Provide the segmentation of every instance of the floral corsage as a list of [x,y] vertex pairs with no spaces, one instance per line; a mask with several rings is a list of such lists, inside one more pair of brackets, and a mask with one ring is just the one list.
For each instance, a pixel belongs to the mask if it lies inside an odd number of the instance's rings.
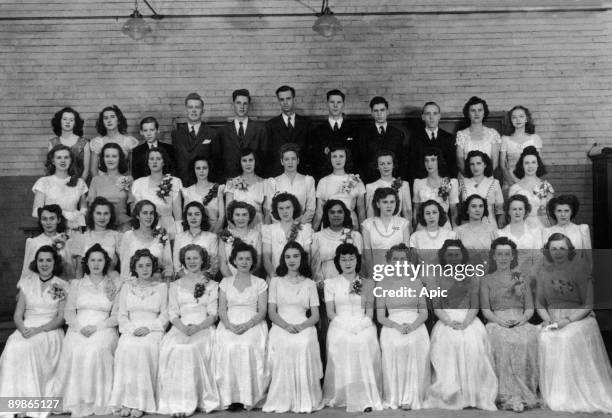
[[512,280],[513,284],[512,287],[513,291],[517,296],[522,297],[523,297],[526,291],[526,287],[525,282],[523,276],[520,272],[513,272],[511,275]]
[[554,190],[551,184],[547,181],[542,181],[539,185],[534,188],[533,193],[537,198],[542,200],[554,194]]
[[219,184],[215,183],[203,199],[202,204],[206,207],[218,194]]
[[343,228],[340,239],[341,242],[347,244],[354,244],[354,241],[352,237],[352,232],[350,228]]
[[103,290],[106,296],[110,301],[114,300],[117,293],[117,288],[113,281],[109,279],[109,280],[106,281],[104,285]]
[[52,240],[52,245],[58,252],[65,248],[66,246],[66,242],[67,242],[69,238],[67,234],[65,233],[60,233],[55,236]]
[[348,176],[347,180],[343,181],[341,187],[341,192],[343,193],[350,194],[357,186],[361,181],[359,175],[357,174],[348,174]]
[[129,191],[131,187],[132,183],[131,179],[129,177],[125,176],[119,176],[116,183],[116,186],[119,190],[124,191]]
[[159,241],[159,243],[163,246],[168,242],[169,238],[168,234],[165,228],[162,227],[158,225],[153,231],[153,237],[156,237]]
[[561,279],[553,279],[552,282],[553,287],[554,291],[558,294],[562,294],[571,293],[574,291],[574,284],[569,281]]
[[66,297],[66,292],[64,288],[56,283],[53,283],[49,289],[49,293],[51,294],[53,299],[56,300],[63,301]]
[[241,175],[230,180],[229,181],[229,188],[232,189],[236,190],[247,191],[249,186],[247,182]]
[[450,194],[452,187],[450,179],[448,177],[444,177],[438,189],[438,196],[444,200],[445,201],[447,200]]
[[200,298],[205,294],[206,288],[206,284],[208,283],[208,279],[207,278],[205,282],[199,282],[195,284],[194,289],[194,297],[196,300],[196,302],[199,302],[199,298]]
[[401,178],[402,177],[396,177],[391,184],[391,188],[395,190],[398,194],[399,192],[399,191],[402,186],[403,182]]
[[357,278],[352,281],[350,291],[349,293],[352,294],[361,295],[361,293],[363,285],[362,280],[359,278]]
[[172,176],[169,174],[167,174],[163,176],[161,181],[158,187],[156,194],[159,198],[164,199],[169,196],[170,196],[173,187],[172,182]]
[[302,229],[302,224],[299,222],[294,222],[290,228],[290,232],[288,238],[288,242],[291,242],[296,240],[300,230]]

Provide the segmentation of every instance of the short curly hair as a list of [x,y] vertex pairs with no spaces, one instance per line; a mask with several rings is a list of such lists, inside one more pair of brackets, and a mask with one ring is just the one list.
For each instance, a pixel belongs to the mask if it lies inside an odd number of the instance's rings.
[[64,108],[55,113],[51,121],[51,125],[53,129],[54,134],[59,137],[62,133],[61,119],[62,119],[64,113],[69,113],[73,114],[75,120],[75,124],[73,130],[73,134],[82,137],[83,135],[83,131],[84,121],[76,110],[71,107],[64,107]]
[[516,164],[515,168],[513,172],[517,178],[521,179],[525,176],[524,165],[523,167],[525,157],[530,156],[535,156],[537,160],[538,167],[536,171],[536,176],[541,177],[547,174],[546,168],[537,149],[533,146],[529,146],[524,148]]
[[118,129],[119,133],[124,134],[127,132],[127,126],[128,128],[127,120],[118,106],[112,105],[113,106],[108,106],[102,109],[98,116],[96,123],[96,129],[98,133],[102,136],[107,136],[107,130],[104,124],[104,113],[108,111],[114,112],[117,118],[118,122]]
[[353,228],[353,224],[351,214],[351,212],[343,201],[335,199],[327,200],[323,206],[322,223],[322,228],[328,228],[330,225],[329,215],[328,213],[333,206],[340,205],[344,213],[343,227],[351,229]]
[[442,226],[446,224],[448,218],[446,214],[444,209],[438,201],[431,199],[420,204],[419,209],[417,215],[417,220],[420,225],[425,226],[427,225],[426,221],[424,217],[425,208],[428,206],[436,206],[439,212],[438,226],[442,227]]
[[471,123],[470,117],[469,113],[470,107],[478,104],[482,104],[484,109],[484,113],[483,122],[487,119],[490,113],[489,108],[485,100],[477,96],[472,96],[465,104],[463,108],[463,114],[466,121]]
[[39,254],[44,253],[51,253],[53,257],[54,263],[52,274],[54,276],[60,276],[63,272],[63,260],[62,258],[54,247],[50,245],[44,245],[39,248],[36,252],[34,258],[30,263],[28,267],[31,272],[38,274],[40,273],[37,265],[37,261]]
[[207,270],[210,266],[210,257],[207,251],[202,246],[195,244],[189,244],[179,249],[179,261],[182,266],[186,268],[185,261],[186,253],[189,251],[194,251],[198,252],[202,260],[201,271]]
[[157,272],[159,264],[157,257],[154,256],[149,249],[137,249],[130,259],[130,272],[133,277],[138,277],[136,270],[136,265],[138,261],[142,258],[149,258],[152,262],[152,272]]
[[558,220],[555,214],[556,207],[560,205],[568,205],[571,211],[571,215],[570,220],[574,220],[578,212],[580,205],[578,198],[574,195],[566,194],[568,195],[561,195],[554,197],[548,202],[547,207],[547,215],[557,223]]
[[232,224],[234,224],[233,220],[233,216],[236,209],[245,209],[248,211],[249,219],[249,225],[254,221],[256,214],[256,209],[250,204],[243,201],[238,201],[234,200],[228,205],[227,210],[227,221]]
[[399,213],[400,203],[398,194],[396,190],[390,187],[382,187],[376,189],[373,196],[372,203],[373,212],[376,217],[380,217],[381,211],[377,204],[381,200],[391,195],[395,197],[395,207],[392,215],[396,215]]
[[109,208],[110,216],[109,222],[106,228],[112,230],[116,229],[116,218],[115,207],[109,200],[102,196],[97,196],[93,201],[88,208],[85,218],[85,222],[88,229],[93,230],[95,229],[94,214],[95,211],[98,206],[105,206]]
[[151,228],[153,229],[157,226],[160,217],[155,204],[149,200],[144,199],[137,202],[134,207],[132,212],[132,216],[131,223],[134,229],[140,229],[140,222],[138,217],[144,206],[149,205],[153,207],[154,211],[154,219]]
[[497,265],[494,259],[495,252],[498,246],[505,245],[510,246],[512,250],[512,254],[513,258],[510,265],[510,269],[513,269],[518,266],[518,255],[517,244],[509,238],[504,236],[505,237],[499,237],[492,241],[491,246],[489,252],[489,273],[494,273],[497,269]]
[[240,240],[235,242],[232,248],[230,256],[228,261],[232,266],[236,267],[235,260],[239,252],[250,252],[252,259],[252,264],[250,270],[252,271],[255,267],[257,263],[257,259],[258,255],[256,249],[251,245],[244,242]]
[[65,232],[67,228],[67,220],[63,215],[62,210],[60,206],[56,204],[50,204],[38,208],[37,210],[38,226],[41,233],[45,231],[42,225],[41,219],[43,211],[49,212],[54,214],[58,217],[58,222],[56,230],[59,233]]
[[105,262],[102,273],[104,275],[106,275],[111,266],[112,261],[109,255],[99,243],[96,243],[87,250],[84,255],[81,261],[81,265],[82,267],[83,273],[88,275],[91,274],[88,264],[90,255],[96,252],[102,253],[104,258]]
[[517,201],[523,203],[525,210],[524,220],[528,217],[532,209],[532,207],[527,197],[520,194],[516,194],[509,197],[504,203],[504,211],[507,222],[510,218],[510,211],[509,213],[511,203]]
[[461,206],[462,208],[461,219],[465,221],[469,221],[469,214],[468,210],[472,200],[480,199],[483,203],[484,207],[483,216],[482,218],[488,218],[489,214],[488,205],[487,199],[477,194],[473,194],[468,196]]
[[342,243],[336,248],[335,255],[333,261],[338,273],[342,274],[343,272],[340,263],[340,257],[343,255],[354,255],[356,258],[357,264],[354,272],[359,273],[361,268],[362,260],[361,254],[355,245],[348,243]]
[[278,203],[290,201],[293,207],[293,213],[292,217],[294,220],[298,218],[302,215],[302,208],[300,203],[296,196],[290,193],[286,192],[282,192],[274,196],[271,203],[272,209],[272,215],[276,220],[280,220],[280,216],[278,212]]

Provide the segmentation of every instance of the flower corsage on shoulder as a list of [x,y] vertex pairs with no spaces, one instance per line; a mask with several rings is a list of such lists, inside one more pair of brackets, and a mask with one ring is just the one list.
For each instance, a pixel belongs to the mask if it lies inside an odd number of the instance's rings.
[[228,185],[231,190],[234,190],[247,191],[249,187],[249,185],[246,180],[241,176],[239,176],[229,180]]
[[121,191],[129,191],[131,187],[132,183],[132,181],[130,177],[126,176],[119,176],[115,184],[117,188]]
[[298,221],[293,223],[290,229],[289,235],[288,238],[288,242],[294,241],[296,240],[300,230],[302,229],[302,224]]
[[450,194],[452,187],[451,183],[450,178],[446,177],[444,177],[439,187],[438,188],[438,196],[444,200],[445,201],[447,200]]
[[516,271],[511,273],[512,283],[512,289],[515,295],[522,298],[525,294],[526,290],[526,284],[523,276],[520,272]]
[[158,239],[160,244],[163,246],[168,242],[169,238],[168,234],[165,228],[162,227],[158,225],[153,231],[153,237],[157,238]]
[[542,200],[545,199],[554,194],[554,190],[552,186],[548,181],[544,180],[538,185],[534,188],[533,193],[537,198]]
[[351,282],[349,294],[352,294],[361,295],[363,284],[361,278],[357,277]]
[[52,240],[52,244],[51,244],[55,249],[58,252],[64,249],[69,238],[67,234],[65,233],[58,233]]
[[169,174],[165,174],[162,178],[157,190],[156,195],[160,198],[165,200],[171,193],[173,188],[172,180],[173,180],[172,176]]
[[205,294],[206,290],[206,285],[209,283],[210,279],[206,276],[205,275],[205,280],[202,282],[197,282],[194,287],[194,291],[193,295],[197,302],[199,303],[199,299]]
[[402,181],[401,177],[396,177],[391,184],[391,188],[395,190],[398,194],[403,184],[403,179]]
[[343,181],[341,187],[341,192],[347,194],[351,194],[351,193],[358,185],[361,181],[361,180],[358,174],[348,174],[348,176],[347,180]]
[[61,301],[65,300],[65,299],[67,295],[66,289],[64,287],[57,283],[53,283],[49,288],[48,293],[50,293],[53,299],[53,300],[57,300]]

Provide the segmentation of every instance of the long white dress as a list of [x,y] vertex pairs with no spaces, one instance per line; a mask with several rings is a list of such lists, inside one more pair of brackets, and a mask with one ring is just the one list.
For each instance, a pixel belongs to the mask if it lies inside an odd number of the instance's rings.
[[[121,335],[115,355],[115,361],[113,387],[109,404],[113,409],[118,409],[123,406],[136,409],[150,413],[157,412],[156,386],[159,357],[159,346],[166,327],[168,323],[167,304],[168,289],[166,283],[153,283],[149,285],[141,286],[135,282],[127,282],[122,285],[119,297],[118,323]],[[151,331],[147,335],[138,337],[132,334],[138,327],[146,327]]]
[[[79,178],[76,185],[72,188],[66,184],[70,181],[70,177],[62,179],[54,175],[38,178],[32,188],[33,193],[39,192],[44,195],[44,200],[43,205],[57,204],[61,207],[63,216],[66,218],[69,229],[75,229],[85,225],[85,221],[84,214],[80,212],[78,206],[82,196],[86,194],[89,189],[83,179]],[[36,208],[32,214],[37,217]]]
[[[72,280],[65,310],[65,319],[69,327],[65,338],[62,352],[54,383],[54,396],[63,397],[63,408],[75,417],[93,415],[106,415],[112,413],[109,403],[113,381],[113,368],[114,354],[118,340],[116,311],[118,307],[115,303],[120,284],[107,277],[96,286],[86,274],[81,280]],[[92,324],[98,329],[91,336],[86,337],[80,333],[81,329]]]
[[173,271],[169,240],[163,244],[157,236],[148,242],[142,241],[136,234],[134,230],[125,232],[121,241],[119,252],[121,267],[121,277],[127,279],[131,277],[130,268],[130,260],[137,250],[142,249],[148,249],[154,256],[158,258],[159,266],[165,270]]
[[337,316],[332,321],[329,327],[327,337],[327,363],[323,388],[323,401],[327,406],[336,407],[346,406],[347,412],[360,412],[369,407],[375,410],[382,410],[382,402],[380,394],[382,390],[382,377],[381,354],[378,342],[376,328],[371,319],[365,315],[365,295],[358,295],[350,292],[351,283],[341,275],[325,280],[325,302],[333,302]]
[[[29,269],[30,263],[34,260],[36,252],[43,246],[47,245],[54,246],[57,250],[62,259],[63,272],[61,278],[68,280],[74,278],[75,271],[72,261],[73,242],[73,238],[69,238],[65,241],[66,235],[57,233],[52,236],[41,233],[35,237],[26,239],[21,277],[28,276],[33,273]],[[59,243],[61,238],[61,240],[64,244]],[[57,249],[59,245],[61,248]]]
[[172,187],[169,196],[161,199],[157,194],[159,187],[150,183],[150,176],[135,179],[131,190],[135,202],[146,199],[152,202],[155,206],[160,218],[159,225],[167,230],[171,240],[174,239],[177,232],[173,215],[173,203],[175,199],[180,198],[180,192],[182,188],[182,183],[180,179],[176,177],[171,178]]
[[[286,233],[282,228],[281,223],[275,223],[268,225],[263,225],[261,232],[263,245],[271,245],[272,261],[274,268],[276,269],[280,263],[280,257],[284,248],[288,241],[288,236],[290,232]],[[313,234],[312,226],[309,224],[301,224],[296,237],[295,241],[301,245],[308,254],[310,252]]]
[[[47,397],[52,396],[53,380],[62,348],[64,332],[59,328],[51,331],[39,333],[29,338],[24,338],[19,330],[15,330],[8,338],[3,352],[0,358],[0,397]],[[24,326],[30,328],[40,326],[47,323],[57,316],[61,298],[54,296],[51,290],[53,285],[67,290],[67,283],[57,277],[51,278],[48,286],[43,292],[38,275],[33,273],[20,279],[18,286],[25,298]],[[44,418],[49,413],[41,412],[28,412],[28,416]]]
[[[217,328],[214,348],[215,380],[221,397],[221,409],[225,409],[233,403],[241,403],[248,409],[261,406],[265,397],[270,378],[266,363],[266,345],[268,334],[268,327],[263,319],[256,325],[240,335],[230,332],[221,321]],[[234,286],[235,276],[223,278],[219,286],[226,296],[228,321],[233,324],[242,324],[253,318],[257,313],[259,296],[269,288],[264,280],[251,275],[251,284],[241,292]]]
[[324,202],[333,199],[341,200],[351,212],[351,216],[354,228],[358,225],[358,219],[355,211],[357,202],[357,199],[362,198],[366,192],[364,184],[359,180],[349,192],[343,189],[344,184],[349,182],[350,176],[349,174],[342,175],[330,174],[330,175],[323,177],[319,182],[316,189],[316,196],[324,205]]
[[207,271],[213,276],[217,273],[219,267],[218,248],[218,236],[212,232],[202,231],[195,236],[187,230],[188,231],[182,231],[177,234],[173,247],[173,261],[174,271],[177,272],[182,268],[180,261],[180,250],[187,245],[192,244],[197,244],[206,250],[210,258],[210,266]]
[[[193,414],[196,409],[209,412],[219,407],[219,395],[214,379],[212,357],[215,329],[213,324],[189,337],[173,326],[162,340],[160,348],[158,382],[158,413],[165,414],[184,413],[188,415]],[[198,324],[206,319],[217,314],[218,292],[218,282],[208,281],[203,295],[196,299],[194,295],[196,281],[192,279],[182,278],[170,284],[168,312],[170,320],[180,318],[185,325]]]
[[[266,401],[263,406],[263,412],[288,412],[309,413],[323,408],[320,380],[323,376],[319,345],[315,326],[309,327],[296,334],[290,333],[277,325],[273,324],[269,334],[266,362],[271,376],[271,381]],[[291,324],[300,324],[307,319],[306,313],[307,309],[318,309],[319,299],[315,283],[311,280],[303,277],[294,283],[290,277],[272,277],[270,284],[268,302],[277,305],[278,313],[283,320]]]
[[[367,217],[371,217],[375,216],[373,206],[373,199],[376,189],[381,188],[392,188],[393,181],[385,181],[379,178],[377,181],[370,183],[365,186],[366,190],[366,213]],[[411,197],[409,183],[403,180],[398,192],[398,195],[400,203],[398,215],[402,217],[402,212],[404,208],[411,209]]]
[[314,234],[311,249],[311,259],[313,275],[313,279],[316,283],[329,278],[336,277],[339,273],[334,263],[334,259],[336,250],[339,245],[344,242],[355,245],[361,254],[363,250],[363,239],[361,234],[357,231],[345,228],[338,232],[334,231],[328,227]]

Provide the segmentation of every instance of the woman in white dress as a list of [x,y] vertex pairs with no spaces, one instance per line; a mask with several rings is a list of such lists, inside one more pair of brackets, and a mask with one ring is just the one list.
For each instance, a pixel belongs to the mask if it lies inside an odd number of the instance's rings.
[[496,226],[504,226],[503,210],[504,199],[499,181],[493,177],[493,171],[491,161],[487,155],[480,151],[470,151],[465,161],[465,170],[464,177],[460,178],[459,183],[459,195],[461,202],[465,205],[466,198],[474,194],[479,195],[488,202],[488,214],[486,220]]
[[331,322],[327,333],[327,364],[323,386],[323,402],[329,407],[346,407],[347,412],[366,412],[382,409],[381,395],[382,383],[381,355],[377,337],[376,327],[372,321],[374,307],[373,290],[373,281],[360,279],[358,275],[361,265],[361,256],[357,248],[351,244],[341,244],[336,250],[334,262],[340,275],[325,280],[324,285],[327,315]]
[[253,271],[257,273],[260,269],[262,262],[262,247],[261,230],[252,226],[256,216],[255,208],[251,205],[245,202],[239,201],[233,201],[227,208],[228,227],[219,236],[219,255],[220,271],[224,277],[230,277],[236,274],[237,270],[229,261],[233,246],[236,242],[241,241],[254,247],[257,252],[257,258],[254,260],[255,266]]
[[206,250],[209,258],[208,266],[206,273],[209,278],[214,278],[219,269],[218,244],[218,239],[217,235],[209,231],[210,227],[205,208],[201,202],[193,201],[186,205],[183,211],[182,231],[177,234],[173,248],[173,259],[174,271],[180,275],[182,270],[183,266],[180,260],[180,252],[183,247],[190,244],[197,244]]
[[254,151],[248,147],[240,151],[240,163],[242,171],[241,175],[227,181],[225,191],[226,207],[234,200],[246,202],[254,207],[256,211],[256,217],[253,225],[260,226],[265,216],[264,210],[267,210],[266,197],[266,181],[257,175],[255,173],[256,160]]
[[63,410],[70,412],[73,417],[93,415],[108,415],[112,413],[109,403],[113,381],[113,361],[118,339],[117,326],[117,298],[120,285],[119,280],[113,280],[108,274],[112,262],[108,254],[100,244],[96,243],[84,253],[82,270],[85,275],[82,279],[71,281],[65,309],[65,318],[68,328],[54,383],[54,396],[63,397]]
[[[10,335],[0,358],[0,397],[13,399],[23,397],[52,397],[52,386],[62,347],[64,333],[62,329],[67,283],[57,277],[61,272],[61,259],[53,247],[45,245],[38,249],[30,266],[31,274],[22,277],[18,282],[19,294],[13,318],[17,329]],[[47,412],[28,412],[28,416],[42,418],[48,416]]]
[[119,330],[121,334],[115,354],[113,385],[109,405],[123,417],[130,416],[136,418],[143,416],[145,412],[152,413],[157,412],[157,394],[156,388],[159,359],[159,346],[168,323],[167,301],[168,297],[168,286],[153,279],[153,273],[157,268],[157,258],[147,249],[138,249],[130,259],[129,266],[131,274],[136,280],[124,283],[119,294],[118,320]]
[[526,220],[528,227],[533,229],[545,227],[551,225],[546,215],[546,210],[547,204],[554,195],[554,189],[548,181],[540,179],[546,174],[546,169],[535,147],[531,146],[525,148],[521,154],[514,170],[515,177],[519,180],[510,187],[508,194],[509,197],[519,194],[527,197],[531,205],[531,209]]
[[[382,282],[378,282],[374,294],[376,298],[377,318],[382,327],[380,338],[380,344],[382,352],[383,402],[384,407],[394,409],[401,408],[406,410],[423,408],[427,388],[430,384],[430,360],[429,356],[430,344],[429,336],[425,325],[428,315],[427,300],[421,293],[424,287],[420,279],[403,276],[383,277]],[[398,262],[402,264],[410,261],[410,251],[405,244],[399,244],[390,248],[387,254],[387,263],[394,265]],[[415,297],[390,297],[388,291],[410,291],[406,289],[411,289]]]
[[377,167],[381,177],[376,181],[366,185],[366,213],[367,217],[374,217],[374,213],[373,198],[375,190],[379,188],[393,188],[397,192],[399,197],[400,211],[401,216],[408,220],[412,220],[412,209],[410,187],[407,181],[403,181],[400,177],[394,177],[394,169],[398,166],[395,154],[392,150],[380,149],[376,156]]
[[91,154],[88,140],[83,137],[83,129],[84,121],[76,110],[70,107],[66,107],[55,113],[51,123],[55,136],[49,140],[48,150],[50,150],[56,145],[61,144],[70,148],[77,164],[77,174],[86,182],[90,172],[90,160]]
[[34,198],[32,217],[38,218],[38,208],[51,204],[57,204],[62,208],[62,212],[67,221],[68,230],[75,230],[85,225],[84,216],[87,209],[86,202],[86,195],[88,188],[84,181],[77,175],[75,162],[72,156],[70,148],[60,144],[53,147],[48,153],[45,165],[47,176],[39,178],[32,187]]
[[313,228],[316,232],[319,228],[323,214],[323,207],[327,200],[335,199],[343,201],[351,213],[352,222],[355,229],[357,230],[366,217],[364,198],[365,192],[365,187],[360,179],[358,174],[348,174],[345,170],[345,166],[351,166],[347,160],[348,149],[344,146],[332,146],[329,152],[329,158],[333,171],[332,173],[322,178],[319,182],[316,189],[317,205],[315,216],[313,223]]
[[598,411],[612,413],[612,368],[593,311],[593,288],[592,277],[582,261],[577,259],[575,249],[568,237],[560,233],[553,233],[545,245],[545,256],[550,264],[544,264],[538,276],[537,287],[537,309],[544,326],[539,339],[539,359],[540,375],[539,386],[544,401],[550,410],[572,412],[594,412]]
[[399,211],[399,199],[396,191],[392,188],[377,188],[373,197],[375,217],[366,219],[362,225],[362,229],[364,245],[364,256],[366,276],[371,273],[375,264],[385,264],[385,255],[387,250],[391,247],[396,244],[409,242],[410,235],[409,228],[410,221],[397,215]]
[[272,201],[272,215],[278,222],[262,226],[263,260],[264,267],[268,277],[274,277],[276,268],[279,266],[281,253],[287,242],[294,241],[298,242],[309,255],[312,241],[313,232],[309,223],[303,224],[300,221],[302,211],[299,202],[296,197],[289,193],[283,192],[275,196]]
[[429,264],[436,264],[438,261],[438,251],[447,239],[457,239],[457,234],[453,231],[443,227],[447,222],[446,214],[441,204],[435,200],[429,200],[419,204],[417,218],[419,225],[423,227],[417,230],[410,236],[409,247],[415,248],[420,259]]
[[221,232],[225,219],[225,204],[224,199],[225,185],[214,182],[215,176],[211,160],[203,157],[196,157],[190,164],[190,172],[195,176],[196,182],[192,185],[181,190],[184,206],[192,202],[199,202],[203,204],[211,226],[210,231],[216,233]]
[[579,224],[573,223],[576,217],[579,209],[579,201],[575,195],[561,195],[552,199],[548,202],[547,211],[549,216],[554,222],[553,226],[544,229],[543,234],[543,242],[547,241],[550,236],[555,233],[561,233],[568,237],[579,254],[579,258],[591,258],[590,251],[592,247],[589,226],[588,224]]
[[208,267],[209,258],[206,250],[196,244],[188,244],[179,251],[180,264],[185,268],[184,276],[170,284],[169,291],[168,316],[172,326],[161,342],[159,358],[158,391],[158,413],[171,414],[176,417],[190,416],[197,410],[210,412],[219,406],[219,396],[213,374],[213,348],[218,299],[218,283],[209,279],[204,272]]
[[475,194],[468,197],[463,204],[463,211],[462,215],[463,223],[454,229],[457,235],[457,237],[470,252],[470,260],[474,263],[483,262],[488,260],[488,253],[491,244],[497,235],[497,229],[495,225],[489,222],[483,221],[487,218],[488,212],[488,208],[487,201],[479,195]]
[[94,138],[90,141],[91,157],[91,174],[93,178],[99,174],[99,161],[102,148],[108,143],[115,143],[120,145],[125,155],[128,162],[128,167],[130,166],[131,158],[131,151],[140,143],[137,139],[126,134],[128,125],[127,120],[120,109],[115,105],[105,107],[99,114],[96,124],[96,130],[100,136]]
[[269,372],[266,366],[266,347],[268,328],[265,320],[267,309],[267,284],[264,280],[252,274],[257,254],[255,248],[248,244],[240,242],[233,246],[230,261],[238,271],[234,276],[224,278],[219,285],[219,313],[220,321],[217,328],[214,348],[215,378],[220,393],[221,409],[236,409],[244,407],[248,410],[257,407],[261,407],[269,384]]
[[[263,412],[282,412],[309,413],[323,408],[320,380],[323,376],[319,345],[315,326],[319,319],[319,299],[315,283],[311,280],[307,254],[298,242],[289,241],[283,250],[279,267],[270,282],[268,306],[269,316],[273,324],[269,334],[266,363],[271,377],[267,398],[263,406]],[[305,315],[310,309],[310,316]]]
[[486,101],[476,96],[472,96],[466,103],[463,108],[464,119],[469,123],[468,127],[457,132],[456,139],[456,146],[457,162],[460,173],[464,173],[467,168],[463,165],[467,155],[470,151],[477,150],[486,154],[492,160],[491,169],[494,172],[498,165],[501,142],[500,134],[494,129],[486,127],[484,124],[489,115],[489,109]]
[[160,216],[159,225],[167,231],[169,236],[170,240],[174,240],[177,232],[181,230],[182,211],[181,210],[181,194],[182,184],[180,179],[169,174],[171,168],[169,157],[164,149],[155,147],[150,149],[147,154],[148,167],[149,175],[135,180],[132,186],[132,192],[135,202],[143,200],[149,200],[155,204]]
[[496,410],[495,402],[498,389],[498,382],[493,368],[490,345],[484,325],[477,317],[479,302],[479,277],[475,276],[468,277],[457,270],[468,263],[467,251],[460,240],[447,240],[440,251],[440,262],[443,267],[452,266],[455,274],[448,276],[443,275],[435,280],[433,290],[439,287],[447,292],[447,296],[434,299],[434,311],[438,319],[431,336],[431,346],[430,355],[434,373],[433,382],[427,392],[425,408],[460,409],[471,407],[487,410]]
[[441,152],[438,148],[429,148],[424,151],[424,166],[427,173],[427,177],[420,179],[415,179],[413,187],[414,192],[413,199],[414,204],[413,219],[414,223],[419,225],[416,230],[421,229],[417,216],[423,203],[430,200],[435,200],[442,206],[444,214],[449,222],[445,223],[445,228],[450,229],[456,225],[458,218],[459,188],[457,179],[448,177],[446,163]]
[[120,269],[121,277],[125,280],[129,279],[131,274],[130,261],[133,255],[140,249],[148,249],[159,261],[159,267],[161,268],[164,279],[168,281],[173,277],[173,271],[172,258],[168,234],[157,228],[156,228],[159,218],[155,205],[151,202],[147,200],[141,200],[134,206],[132,222],[134,229],[126,232],[123,236],[119,247]]
[[519,181],[512,172],[522,152],[526,147],[533,146],[540,154],[542,149],[542,140],[535,132],[535,126],[529,109],[520,105],[516,105],[506,115],[506,125],[508,129],[507,135],[501,136],[501,141],[500,164],[503,170],[503,187],[506,191],[510,186]]

